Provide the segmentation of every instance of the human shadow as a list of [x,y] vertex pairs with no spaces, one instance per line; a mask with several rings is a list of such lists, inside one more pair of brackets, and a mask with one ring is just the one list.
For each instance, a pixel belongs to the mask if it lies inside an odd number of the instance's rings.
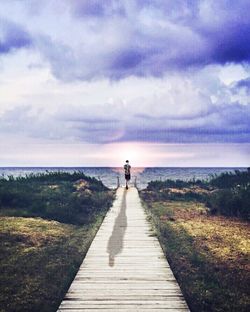
[[112,233],[109,239],[107,247],[107,251],[109,254],[109,266],[113,267],[115,263],[115,258],[118,254],[122,252],[123,247],[123,243],[125,232],[127,227],[127,223],[126,208],[127,208],[126,203],[126,197],[127,191],[124,189],[122,200],[119,213],[115,220],[115,222]]

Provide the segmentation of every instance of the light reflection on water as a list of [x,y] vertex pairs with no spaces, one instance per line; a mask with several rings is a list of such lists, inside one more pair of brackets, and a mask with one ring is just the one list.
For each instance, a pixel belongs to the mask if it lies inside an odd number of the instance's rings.
[[[137,182],[137,186],[141,189],[146,187],[148,182],[155,180],[176,179],[189,180],[194,178],[199,179],[207,179],[213,174],[219,174],[226,171],[243,170],[247,168],[233,168],[235,167],[227,168],[175,168],[153,167],[148,168],[140,167],[131,168],[131,183],[134,183],[136,177]],[[20,176],[24,176],[25,174],[36,173],[40,173],[48,171],[65,171],[69,172],[80,171],[89,176],[94,177],[101,180],[105,185],[111,188],[115,188],[117,185],[117,177],[122,185],[126,184],[125,183],[124,176],[122,167],[71,167],[37,167],[33,168],[10,167],[6,168],[2,167],[0,170],[0,176],[3,175],[5,176],[12,175],[15,177]]]

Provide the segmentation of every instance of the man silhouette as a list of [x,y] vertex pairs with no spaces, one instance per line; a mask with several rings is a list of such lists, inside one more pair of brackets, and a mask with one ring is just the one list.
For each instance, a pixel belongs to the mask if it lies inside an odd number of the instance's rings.
[[124,166],[125,174],[126,185],[126,189],[128,189],[128,183],[131,178],[130,171],[131,167],[129,163],[129,160],[126,160],[126,162]]

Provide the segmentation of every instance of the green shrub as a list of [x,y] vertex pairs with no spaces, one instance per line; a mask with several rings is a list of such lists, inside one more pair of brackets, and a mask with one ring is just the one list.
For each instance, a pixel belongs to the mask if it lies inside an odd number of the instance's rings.
[[[165,200],[179,200],[190,201],[197,200],[195,201],[205,202],[210,209],[211,213],[216,214],[220,214],[232,217],[238,217],[246,219],[250,219],[250,170],[249,167],[247,171],[242,171],[236,170],[233,172],[226,172],[219,175],[212,175],[210,180],[194,180],[185,181],[179,180],[151,181],[146,189],[140,192],[142,197],[146,200],[156,201]],[[183,190],[182,192],[174,191],[173,189]]]
[[212,213],[217,213],[228,216],[233,216],[240,217],[246,219],[250,219],[250,185],[246,186],[247,187],[241,186],[230,189],[225,189],[219,190],[211,194],[207,199],[207,205]]
[[226,188],[230,188],[234,187],[238,185],[245,186],[249,184],[250,184],[250,171],[249,169],[246,171],[242,171],[236,170],[233,172],[228,172],[222,173],[219,175],[212,175],[211,179],[209,182],[210,185],[215,187],[224,189]]
[[[82,172],[69,173],[61,172],[50,172],[46,173],[32,174],[23,177],[16,177],[10,176],[6,179],[0,178],[0,209],[9,215],[32,216],[37,216],[49,219],[53,219],[64,223],[81,224],[87,223],[92,219],[94,215],[100,212],[105,211],[110,207],[113,199],[113,193],[97,179],[85,176]],[[80,190],[75,184],[78,180],[86,185]]]
[[192,186],[201,186],[206,187],[207,183],[206,181],[198,180],[193,179],[193,180],[184,181],[179,179],[175,180],[168,179],[164,181],[155,180],[157,181],[152,181],[148,183],[147,190],[154,191],[163,189],[168,188],[176,188],[180,189]]

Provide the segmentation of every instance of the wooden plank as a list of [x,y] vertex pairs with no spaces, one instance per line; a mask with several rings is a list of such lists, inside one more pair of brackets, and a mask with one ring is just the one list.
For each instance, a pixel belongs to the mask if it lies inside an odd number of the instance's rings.
[[165,307],[163,308],[154,308],[145,306],[144,308],[134,306],[131,308],[122,308],[118,307],[114,308],[102,308],[104,307],[98,308],[89,309],[81,308],[59,308],[59,312],[67,311],[70,312],[102,312],[100,311],[109,312],[134,312],[141,312],[145,311],[152,312],[161,312],[165,311],[170,312],[183,312],[188,310],[185,308],[179,309],[181,308],[173,308],[175,309]]
[[94,312],[107,311],[148,311],[152,312],[167,311],[189,311],[180,289],[176,281],[157,239],[154,235],[141,204],[137,190],[133,188],[126,190],[120,187],[117,191],[117,197],[112,207],[106,216],[76,276],[58,310],[59,311],[89,311]]

